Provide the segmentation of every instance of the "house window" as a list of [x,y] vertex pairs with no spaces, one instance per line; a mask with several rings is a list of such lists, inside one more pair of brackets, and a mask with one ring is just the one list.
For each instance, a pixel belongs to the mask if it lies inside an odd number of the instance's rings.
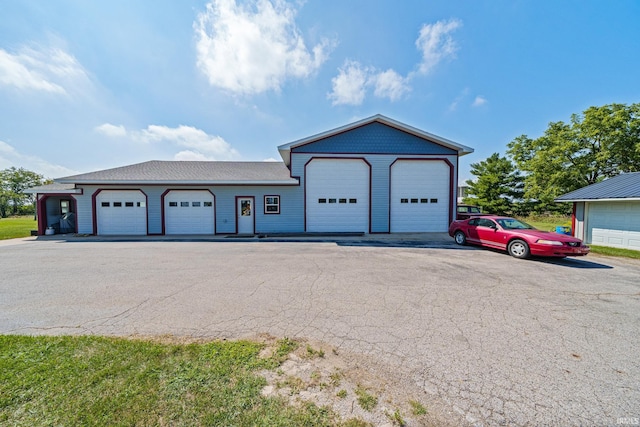
[[61,200],[60,203],[60,210],[61,216],[70,212],[70,208],[71,204],[70,200]]
[[280,212],[280,196],[274,196],[270,195],[272,196],[264,196],[264,213],[267,214],[279,214]]
[[176,207],[178,206],[177,203],[178,202],[169,202],[169,206],[172,207]]

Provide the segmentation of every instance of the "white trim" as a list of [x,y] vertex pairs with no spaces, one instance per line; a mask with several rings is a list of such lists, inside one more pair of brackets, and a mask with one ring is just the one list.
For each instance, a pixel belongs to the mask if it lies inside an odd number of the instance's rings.
[[211,180],[189,181],[178,180],[170,181],[158,181],[136,180],[90,180],[86,181],[66,180],[58,180],[62,183],[73,183],[81,185],[156,185],[186,185],[206,185],[208,186],[219,185],[289,185],[294,186],[299,185],[299,180],[292,178],[291,180],[283,181],[219,181]]
[[640,197],[634,197],[632,198],[612,198],[590,199],[582,199],[560,200],[554,200],[557,202],[561,202],[559,203],[566,202],[568,203],[573,202],[587,202],[591,203],[604,202],[615,202],[636,201],[640,201]]

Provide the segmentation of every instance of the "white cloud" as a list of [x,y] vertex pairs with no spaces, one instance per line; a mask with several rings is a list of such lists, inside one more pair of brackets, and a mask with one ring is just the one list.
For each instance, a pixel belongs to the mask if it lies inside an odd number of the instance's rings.
[[332,100],[332,105],[361,105],[366,96],[367,89],[372,86],[374,89],[374,95],[380,98],[387,98],[391,101],[395,101],[402,98],[402,96],[411,90],[407,83],[407,79],[391,69],[381,72],[372,67],[366,67],[355,61],[347,60],[339,70],[339,74],[332,79],[332,92],[328,94],[328,98]]
[[105,123],[96,127],[96,131],[112,138],[127,137],[136,142],[148,143],[166,142],[175,146],[188,149],[179,152],[173,157],[177,160],[230,160],[240,158],[239,153],[220,136],[213,136],[200,129],[194,127],[181,125],[174,128],[157,125],[149,125],[146,129],[138,130],[127,130],[124,126]]
[[35,48],[23,47],[15,55],[0,48],[0,85],[12,87],[22,90],[31,90],[66,95],[78,91],[79,86],[85,86],[89,79],[87,74],[76,58],[59,48],[39,46]]
[[[422,54],[422,58],[418,66],[418,70],[403,76],[394,70],[379,71],[374,67],[364,67],[359,62],[352,60],[346,60],[343,67],[339,68],[337,76],[332,79],[332,90],[327,97],[332,101],[332,105],[361,105],[364,101],[368,87],[372,86],[374,96],[381,98],[387,98],[392,102],[400,99],[411,90],[410,82],[416,75],[426,74],[445,58],[454,57],[457,47],[449,33],[462,26],[462,22],[457,20],[439,21],[433,24],[424,24],[415,43]],[[456,99],[450,106],[450,110],[455,110],[460,99]]]
[[381,98],[389,98],[389,100],[394,101],[401,99],[405,93],[409,92],[410,88],[407,83],[407,79],[403,77],[390,68],[389,70],[379,73],[372,78],[375,86],[374,95]]
[[250,95],[273,90],[278,91],[288,78],[304,78],[309,76],[325,62],[334,44],[324,40],[309,51],[295,23],[296,9],[282,0],[253,0],[245,4],[236,4],[236,0],[212,0],[206,7],[206,11],[199,14],[194,26],[197,43],[197,66],[207,77],[211,85],[238,94]]
[[427,74],[439,63],[444,59],[448,57],[454,57],[458,47],[451,37],[450,33],[462,26],[462,21],[454,19],[449,21],[438,21],[433,24],[424,24],[421,29],[418,39],[416,41],[416,45],[422,53],[422,60],[419,66],[419,72],[423,74]]
[[488,102],[487,99],[481,96],[476,96],[472,104],[473,107],[479,107],[484,105]]
[[47,178],[55,178],[63,176],[67,176],[79,173],[78,172],[60,165],[53,164],[39,157],[23,154],[17,151],[14,147],[7,143],[0,140],[0,169],[5,169],[11,167],[23,168],[40,174]]
[[332,100],[332,105],[361,105],[365,97],[367,83],[369,79],[370,71],[357,62],[353,61],[345,61],[344,66],[339,69],[339,74],[332,79],[332,91],[327,97]]
[[124,137],[128,134],[124,126],[120,125],[117,126],[109,123],[105,123],[95,128],[96,131],[110,137]]

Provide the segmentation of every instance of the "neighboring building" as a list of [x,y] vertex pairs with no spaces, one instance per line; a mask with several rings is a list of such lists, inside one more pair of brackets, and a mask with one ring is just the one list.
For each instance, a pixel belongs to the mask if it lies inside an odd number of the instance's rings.
[[640,172],[633,172],[619,175],[566,194],[555,200],[559,202],[573,202],[572,230],[574,235],[587,243],[598,245],[640,250]]
[[468,190],[469,186],[467,185],[458,185],[457,190],[457,203],[459,204],[463,203],[464,197],[465,199],[468,195]]
[[153,161],[57,179],[54,184],[31,189],[37,196],[39,234],[44,234],[47,227],[61,228],[61,216],[69,212],[75,216],[75,233],[102,235],[231,234],[333,232],[391,233],[400,232],[446,232],[455,212],[458,168],[458,157],[474,151],[470,148],[379,115],[278,147],[284,162],[217,162]]

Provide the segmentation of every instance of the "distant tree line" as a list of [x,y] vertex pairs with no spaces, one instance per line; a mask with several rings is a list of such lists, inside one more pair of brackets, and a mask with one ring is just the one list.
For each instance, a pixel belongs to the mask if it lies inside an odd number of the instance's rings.
[[34,172],[21,168],[12,167],[0,171],[0,218],[4,218],[12,215],[26,215],[35,213],[35,209],[33,195],[24,193],[26,189],[43,184],[44,180],[43,176]]
[[570,204],[553,202],[558,196],[622,173],[640,171],[640,104],[612,104],[599,107],[590,107],[581,114],[572,114],[569,123],[551,122],[542,136],[533,139],[523,134],[507,144],[506,156],[495,153],[485,160],[471,164],[471,173],[476,178],[466,181],[468,192],[464,202],[481,206],[484,211],[498,214],[521,215],[549,213],[558,214],[569,214],[571,208]]

